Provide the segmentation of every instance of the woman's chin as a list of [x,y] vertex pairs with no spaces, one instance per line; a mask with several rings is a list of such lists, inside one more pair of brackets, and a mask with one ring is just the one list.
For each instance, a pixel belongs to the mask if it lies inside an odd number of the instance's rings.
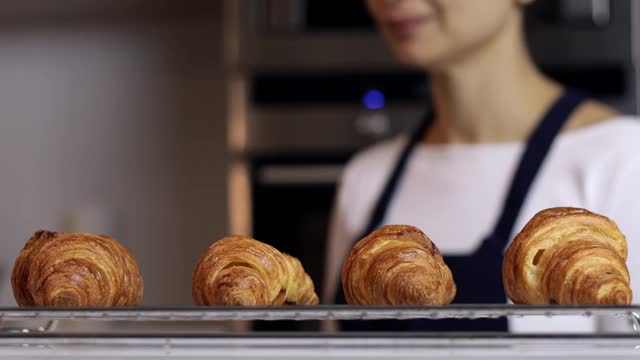
[[398,63],[405,67],[418,69],[428,71],[441,71],[447,69],[452,64],[452,60],[456,58],[445,52],[425,52],[423,48],[421,52],[416,51],[404,50],[398,51],[398,48],[394,53],[395,58]]
[[417,54],[413,52],[405,51],[399,51],[395,53],[396,61],[403,66],[413,68],[428,69],[435,59],[429,56],[425,56],[424,54]]

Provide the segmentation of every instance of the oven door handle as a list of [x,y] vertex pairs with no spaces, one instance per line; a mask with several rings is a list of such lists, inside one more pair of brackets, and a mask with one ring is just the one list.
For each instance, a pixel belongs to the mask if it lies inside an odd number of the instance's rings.
[[268,165],[260,167],[257,174],[257,179],[260,184],[267,185],[320,185],[335,184],[339,181],[344,167],[343,165],[323,165],[311,164],[309,165]]

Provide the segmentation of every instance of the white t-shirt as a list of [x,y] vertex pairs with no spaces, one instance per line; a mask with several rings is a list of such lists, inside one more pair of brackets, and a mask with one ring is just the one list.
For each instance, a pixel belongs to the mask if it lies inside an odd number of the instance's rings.
[[[489,144],[453,144],[441,145],[421,144],[417,146],[410,159],[386,215],[384,224],[408,224],[422,229],[445,255],[462,255],[472,253],[493,228],[498,217],[513,174],[525,145],[524,141]],[[559,134],[529,192],[511,235],[511,240],[537,212],[546,208],[562,206],[581,207],[612,218],[627,237],[629,254],[627,264],[630,272],[635,304],[640,302],[640,121],[633,117],[619,117],[595,125]],[[358,154],[350,161],[343,174],[334,210],[330,233],[324,302],[331,303],[337,286],[342,263],[354,240],[364,229],[374,206],[407,139],[403,136],[374,146]],[[509,320],[510,330],[515,331],[591,331],[623,326],[627,328],[627,322],[596,321],[591,318],[572,318],[567,319],[527,318]]]

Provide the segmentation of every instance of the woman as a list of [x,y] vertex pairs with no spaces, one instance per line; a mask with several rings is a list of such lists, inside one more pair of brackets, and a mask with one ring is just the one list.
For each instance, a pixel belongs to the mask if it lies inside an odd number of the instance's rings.
[[[638,206],[640,179],[640,124],[633,118],[623,116],[607,106],[574,93],[541,73],[532,60],[524,41],[523,12],[530,0],[367,0],[367,6],[398,61],[405,65],[425,70],[430,78],[434,110],[414,133],[375,146],[357,155],[345,169],[335,208],[329,244],[326,302],[343,301],[339,281],[342,263],[351,246],[364,235],[383,224],[406,224],[418,226],[438,245],[451,269],[459,290],[455,303],[494,303],[507,301],[501,283],[500,269],[503,251],[513,237],[537,211],[554,206],[583,207],[613,218],[628,238],[629,262],[633,292],[640,295],[640,225],[632,218]],[[534,319],[485,322],[450,322],[440,327],[428,322],[409,324],[409,330],[465,330],[588,331],[595,330],[596,322],[590,319],[543,320],[537,328]]]

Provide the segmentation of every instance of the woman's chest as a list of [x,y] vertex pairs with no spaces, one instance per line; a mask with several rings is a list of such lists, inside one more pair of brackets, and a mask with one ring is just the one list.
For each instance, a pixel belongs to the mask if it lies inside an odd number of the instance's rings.
[[[384,223],[389,224],[409,224],[421,228],[439,247],[444,254],[461,255],[470,253],[479,246],[485,237],[491,233],[503,210],[505,198],[512,184],[512,178],[517,162],[517,154],[497,154],[491,158],[437,159],[416,157],[409,163],[387,208]],[[556,160],[551,159],[542,167],[528,191],[524,202],[516,217],[515,223],[508,241],[517,233],[536,212],[550,207],[561,206],[589,207],[584,190],[584,179],[580,173],[560,159]]]

